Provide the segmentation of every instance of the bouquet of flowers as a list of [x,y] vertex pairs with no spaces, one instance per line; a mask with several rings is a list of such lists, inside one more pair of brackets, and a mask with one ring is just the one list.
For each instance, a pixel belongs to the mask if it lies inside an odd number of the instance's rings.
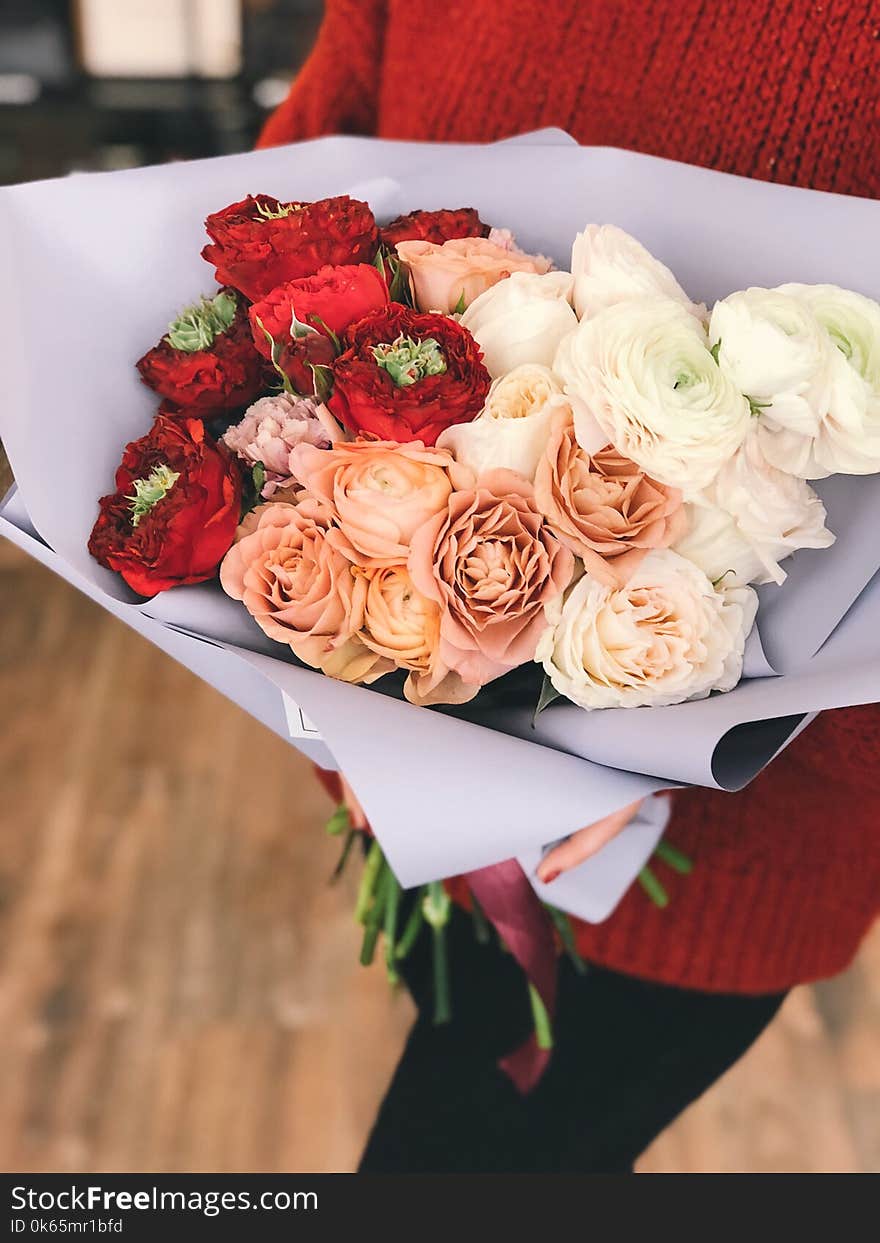
[[735,292],[710,308],[693,303],[667,268],[616,225],[590,225],[574,239],[570,273],[518,248],[509,230],[485,225],[474,208],[412,212],[379,229],[368,204],[346,198],[288,204],[261,193],[208,216],[205,256],[221,287],[185,309],[137,364],[143,381],[163,399],[151,430],[127,447],[112,492],[103,498],[88,549],[143,596],[216,577],[267,635],[307,665],[346,682],[369,684],[400,670],[405,698],[417,705],[466,703],[499,677],[539,664],[546,678],[541,703],[559,694],[585,710],[673,705],[737,685],[758,600],[750,584],[784,583],[783,561],[800,548],[824,549],[833,543],[824,505],[807,480],[835,473],[880,472],[880,304],[835,286],[795,285]]
[[[528,972],[545,1045],[554,940],[570,947],[566,919],[533,874],[547,841],[546,790],[559,836],[647,795],[691,782],[734,790],[749,781],[817,709],[880,699],[876,642],[880,444],[880,310],[877,285],[852,293],[864,270],[858,238],[876,235],[876,205],[768,186],[622,152],[583,150],[540,139],[519,147],[435,148],[333,138],[291,150],[104,177],[0,192],[12,290],[0,311],[9,393],[0,424],[21,491],[2,510],[5,532],[288,737],[278,691],[314,716],[327,744],[296,741],[325,764],[343,768],[367,811],[353,823],[341,806],[332,828],[374,828],[359,905],[368,959],[383,928],[391,973],[416,924],[398,928],[401,886],[426,885],[418,911],[440,943],[449,901],[441,879],[463,873],[476,919],[486,914]],[[645,867],[662,833],[665,813],[651,815],[552,891],[562,911],[603,919],[636,874],[663,900]],[[47,345],[64,364],[66,402],[40,401],[39,367]],[[288,188],[293,168],[299,198],[253,194],[217,211],[245,182]],[[78,485],[60,497],[43,467],[47,442]],[[126,266],[107,256],[107,221],[127,220]],[[77,223],[62,261],[46,243],[60,212]],[[82,313],[47,323],[44,307],[76,290]],[[187,304],[148,350],[157,321],[171,291]],[[830,212],[837,220],[835,253],[808,244]],[[200,281],[194,228],[207,211],[208,242]],[[436,210],[452,184],[479,206]],[[718,220],[740,220],[741,232],[719,247]],[[420,830],[413,832],[407,788],[420,791]],[[677,274],[635,238],[655,236]],[[112,490],[94,505],[127,438]],[[136,357],[141,391],[124,387]],[[784,216],[785,237],[767,224]]]

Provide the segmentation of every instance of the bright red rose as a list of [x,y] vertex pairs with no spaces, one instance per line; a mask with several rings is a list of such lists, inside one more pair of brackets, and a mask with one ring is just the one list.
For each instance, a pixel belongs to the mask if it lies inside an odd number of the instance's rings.
[[212,577],[232,543],[240,515],[241,479],[237,464],[226,448],[207,437],[201,420],[193,418],[170,418],[159,414],[148,434],[127,446],[115,477],[116,491],[100,500],[100,512],[88,542],[89,553],[101,564],[119,573],[134,592],[149,598],[172,586],[200,582]]
[[471,334],[453,319],[437,313],[420,313],[394,303],[385,310],[361,320],[350,329],[346,339],[347,349],[333,362],[333,394],[327,404],[339,421],[352,432],[398,442],[418,440],[431,447],[445,427],[470,421],[482,410],[490,385],[490,377],[483,364],[481,351]]
[[368,264],[324,266],[316,274],[280,285],[251,307],[249,313],[256,348],[269,359],[272,352],[266,333],[278,344],[290,340],[294,316],[301,325],[341,336],[351,324],[371,313],[380,310],[389,303],[389,293],[384,278],[374,266]]
[[201,255],[216,266],[218,283],[232,285],[253,301],[259,300],[283,283],[312,275],[325,265],[369,263],[375,256],[378,244],[378,232],[373,214],[366,203],[343,196],[307,203],[282,203],[266,194],[244,199],[207,218],[206,229],[213,243],[205,246]]
[[254,347],[245,302],[235,290],[223,289],[212,299],[204,299],[183,311],[171,326],[168,334],[136,363],[144,383],[186,413],[200,417],[250,404],[267,386],[267,370],[264,360]]
[[380,229],[380,241],[391,251],[402,241],[419,240],[441,245],[447,240],[470,237],[488,237],[489,226],[483,223],[474,207],[431,211],[419,210],[399,217]]

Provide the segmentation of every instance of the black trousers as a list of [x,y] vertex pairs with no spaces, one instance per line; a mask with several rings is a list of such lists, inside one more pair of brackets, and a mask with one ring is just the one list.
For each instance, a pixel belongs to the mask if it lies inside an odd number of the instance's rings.
[[652,984],[593,967],[580,976],[566,959],[562,961],[553,1059],[539,1086],[528,1096],[520,1096],[495,1063],[531,1031],[531,1015],[524,978],[515,961],[496,944],[478,945],[468,915],[456,910],[448,930],[454,1017],[448,1025],[434,1027],[430,932],[424,929],[403,973],[420,1012],[368,1140],[360,1168],[364,1172],[628,1172],[649,1143],[738,1059],[776,1014],[785,994],[755,997],[702,993]]

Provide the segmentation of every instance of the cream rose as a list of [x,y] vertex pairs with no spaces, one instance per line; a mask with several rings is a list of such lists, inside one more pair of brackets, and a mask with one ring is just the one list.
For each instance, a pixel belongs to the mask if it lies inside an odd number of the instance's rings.
[[521,364],[551,365],[560,341],[577,326],[577,318],[570,302],[573,282],[570,274],[563,272],[513,272],[509,278],[492,286],[471,302],[460,321],[473,335],[483,352],[483,361],[491,376],[497,379]]
[[820,478],[833,473],[864,474],[880,472],[880,304],[860,294],[831,285],[788,285],[781,286],[779,292],[792,298],[812,312],[830,342],[833,362],[826,402],[820,410],[818,426],[801,430],[775,424],[763,417],[761,421],[762,440],[765,453],[780,467],[808,478]]
[[610,442],[654,479],[674,487],[696,489],[706,486],[743,441],[749,427],[750,409],[748,401],[718,366],[709,350],[704,328],[683,306],[667,297],[644,297],[610,307],[584,321],[560,345],[553,367],[572,400],[578,441],[590,453]]
[[296,477],[309,492],[334,508],[338,521],[329,538],[348,558],[362,565],[392,565],[406,560],[412,535],[427,520],[444,509],[453,487],[447,470],[455,464],[450,454],[436,448],[428,449],[420,442],[355,441],[322,451],[303,444],[293,452],[291,462]]
[[772,466],[763,455],[758,428],[753,428],[740,450],[722,468],[708,488],[690,498],[686,509],[689,521],[689,532],[675,544],[675,550],[699,566],[712,581],[728,587],[752,583],[783,583],[787,575],[779,563],[800,548],[827,549],[836,539],[825,525],[826,512],[822,501],[805,481]]
[[551,371],[542,365],[523,364],[492,384],[483,410],[474,422],[449,427],[438,439],[437,447],[450,451],[459,463],[468,467],[477,475],[495,468],[511,469],[531,480],[545,449],[552,415],[551,399],[561,397],[562,389]]
[[548,610],[551,625],[540,638],[536,654],[555,690],[585,709],[666,706],[732,689],[741,677],[745,640],[753,624],[757,608],[757,595],[748,587],[717,591],[698,567],[669,549],[649,553],[624,588],[608,588],[586,573],[567,593],[563,602],[553,601]]
[[407,269],[417,308],[422,311],[434,311],[449,314],[468,306],[487,289],[515,272],[542,273],[549,271],[550,261],[544,257],[525,254],[506,242],[500,244],[489,237],[454,238],[439,245],[419,240],[400,242],[396,248],[398,257]]
[[699,319],[705,319],[706,307],[691,301],[668,267],[653,256],[640,242],[617,226],[590,224],[577,236],[573,245],[571,265],[574,280],[573,303],[579,318],[591,318],[609,306],[646,295],[665,296],[679,303]]

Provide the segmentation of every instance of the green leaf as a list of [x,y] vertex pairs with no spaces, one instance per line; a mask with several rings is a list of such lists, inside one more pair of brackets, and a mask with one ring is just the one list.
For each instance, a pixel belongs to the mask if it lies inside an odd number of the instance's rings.
[[350,828],[350,817],[348,809],[344,803],[340,803],[334,810],[327,822],[325,830],[329,836],[336,836],[340,835]]
[[453,309],[453,314],[461,314],[466,310],[465,294],[463,289],[459,298]]
[[338,336],[326,323],[322,318],[314,314],[309,316],[310,321],[320,329],[331,341],[337,354],[341,353],[341,344]]
[[660,908],[668,907],[669,897],[665,889],[649,866],[645,866],[638,875],[638,880],[642,888],[653,903]]
[[675,871],[681,875],[689,875],[693,870],[693,861],[682,852],[663,839],[657,845],[654,853],[656,857],[664,862]]
[[537,721],[538,716],[551,704],[556,700],[562,697],[560,692],[557,691],[547,675],[545,674],[543,680],[542,686],[538,702],[536,706],[533,721],[533,727]]
[[272,336],[259,317],[255,317],[255,322],[264,335],[270,347],[270,357],[272,364],[282,383],[282,390],[294,396],[298,396],[285,372],[281,367],[279,362],[281,347]]
[[266,472],[263,462],[257,462],[252,469],[252,479],[255,495],[256,497],[260,498],[266,479]]
[[299,320],[294,311],[292,314],[290,333],[291,337],[298,340],[310,335],[318,335],[318,329],[309,324],[303,322]]

